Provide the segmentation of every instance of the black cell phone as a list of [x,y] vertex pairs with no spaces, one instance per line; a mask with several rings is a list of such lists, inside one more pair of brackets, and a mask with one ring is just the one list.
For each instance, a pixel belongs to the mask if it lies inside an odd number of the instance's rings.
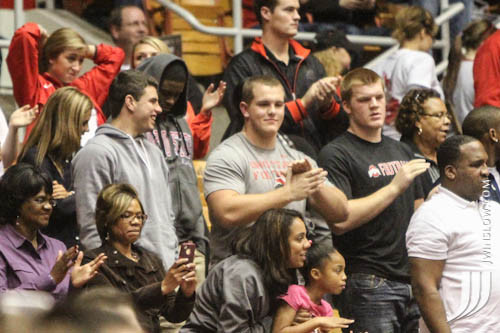
[[189,259],[187,263],[192,263],[194,260],[196,246],[193,242],[189,241],[181,244],[179,259],[185,258]]

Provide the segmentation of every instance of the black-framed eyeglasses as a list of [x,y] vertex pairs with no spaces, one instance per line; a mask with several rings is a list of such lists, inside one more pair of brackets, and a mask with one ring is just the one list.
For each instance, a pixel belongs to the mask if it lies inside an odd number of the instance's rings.
[[143,223],[148,219],[148,215],[147,214],[139,213],[135,214],[131,213],[125,213],[121,215],[120,214],[120,218],[128,222],[131,222],[136,218]]
[[50,199],[42,197],[40,197],[32,199],[35,203],[41,206],[46,205],[44,204],[48,203],[53,207],[57,206],[56,205],[56,200],[55,200],[51,198]]
[[432,114],[421,112],[420,111],[419,115],[432,117],[440,119],[447,118],[450,120],[452,119],[452,117],[450,113],[446,112],[441,112],[434,114]]

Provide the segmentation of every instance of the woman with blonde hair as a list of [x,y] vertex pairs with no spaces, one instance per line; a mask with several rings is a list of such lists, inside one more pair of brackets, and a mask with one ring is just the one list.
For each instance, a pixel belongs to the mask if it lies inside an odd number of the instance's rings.
[[424,88],[436,90],[442,99],[444,99],[444,94],[437,77],[436,69],[434,59],[429,53],[433,43],[434,36],[436,35],[438,28],[429,12],[420,7],[415,6],[411,6],[398,12],[396,16],[395,29],[392,36],[400,42],[400,49],[385,60],[375,66],[374,71],[384,79],[386,85],[387,103],[387,110],[384,129],[384,134],[399,140],[400,135],[395,129],[394,122],[396,118],[399,104],[407,92],[414,88]]
[[476,53],[481,45],[490,35],[496,31],[495,26],[490,22],[486,20],[479,20],[470,23],[456,39],[449,55],[449,61],[447,71],[443,81],[444,92],[448,102],[451,102],[456,116],[460,126],[465,117],[474,107],[474,101],[475,97],[473,71],[473,66]]
[[139,40],[133,47],[132,56],[132,68],[136,68],[142,61],[150,57],[155,56],[159,54],[171,54],[166,44],[161,40],[153,36],[147,36]]
[[[57,88],[69,85],[77,88],[84,93],[91,99],[94,109],[90,123],[93,132],[100,124],[105,122],[106,118],[101,108],[107,97],[109,86],[119,70],[124,58],[124,52],[119,48],[103,44],[97,45],[88,45],[78,33],[69,28],[58,29],[49,36],[43,28],[35,23],[27,23],[16,31],[11,42],[7,59],[7,63],[13,84],[14,97],[18,105],[29,105],[33,107],[39,105],[40,110]],[[93,60],[96,66],[86,73],[79,77],[84,58]],[[35,121],[27,126],[27,136],[32,131]]]
[[335,29],[328,29],[317,33],[315,37],[315,44],[313,50],[313,54],[321,63],[325,69],[327,76],[334,77],[334,76],[343,75],[350,70],[352,58],[350,52],[355,54],[359,49],[349,41],[343,31]]
[[64,87],[55,91],[48,100],[40,117],[20,154],[19,160],[41,168],[51,179],[54,191],[53,197],[57,202],[47,228],[43,230],[45,234],[62,241],[68,247],[77,244],[78,228],[77,230],[75,199],[72,191],[71,162],[73,156],[80,146],[81,136],[88,131],[88,125],[93,105],[89,97],[73,87]]

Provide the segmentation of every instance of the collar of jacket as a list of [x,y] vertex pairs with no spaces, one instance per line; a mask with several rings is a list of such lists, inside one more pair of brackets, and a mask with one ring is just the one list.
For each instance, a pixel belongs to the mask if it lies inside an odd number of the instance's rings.
[[[292,39],[289,39],[289,43],[291,47],[292,47],[294,51],[296,56],[300,58],[305,58],[309,55],[311,51],[309,49],[305,48],[298,42]],[[264,45],[261,37],[256,37],[253,42],[251,46],[251,49],[256,52],[263,56],[264,58],[268,59]]]
[[134,272],[134,267],[140,267],[147,273],[158,271],[159,267],[155,267],[152,261],[145,255],[141,248],[139,248],[133,245],[132,246],[133,251],[139,255],[139,261],[135,262],[127,258],[123,255],[111,245],[106,243],[100,248],[98,253],[104,252],[108,258],[106,261],[106,263],[109,267],[126,268],[127,272],[127,275],[133,275],[135,271]]
[[48,72],[44,72],[42,75],[43,77],[53,85],[55,89],[66,86],[64,84],[64,83],[52,75]]

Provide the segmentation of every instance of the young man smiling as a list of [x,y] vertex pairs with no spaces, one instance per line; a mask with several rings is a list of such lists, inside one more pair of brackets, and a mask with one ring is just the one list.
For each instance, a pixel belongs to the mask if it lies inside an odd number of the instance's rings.
[[241,231],[251,224],[268,209],[285,207],[305,213],[307,203],[326,220],[332,223],[347,218],[346,197],[335,187],[325,181],[326,173],[310,159],[311,168],[303,173],[293,174],[291,167],[296,161],[306,159],[305,155],[289,147],[283,138],[278,132],[283,121],[285,109],[285,94],[281,83],[273,76],[257,76],[247,79],[243,85],[240,110],[245,120],[243,130],[224,141],[209,156],[204,177],[204,190],[212,221],[211,240],[212,264],[230,255],[230,244],[239,239]]
[[175,230],[171,196],[168,184],[169,174],[168,167],[160,150],[146,139],[144,134],[154,129],[157,116],[162,112],[158,99],[157,84],[153,78],[141,72],[135,71],[124,71],[119,74],[111,86],[108,100],[111,109],[112,121],[98,128],[96,135],[75,157],[72,164],[72,171],[74,176],[77,214],[77,218],[80,229],[80,240],[87,249],[98,248],[101,244],[95,224],[95,207],[98,194],[104,186],[113,183],[128,183],[136,188],[149,218],[143,229],[138,244],[155,253],[162,259],[165,267],[170,267],[174,262],[178,244]]
[[420,181],[414,182],[416,177],[426,171],[430,165],[423,160],[411,160],[413,155],[407,146],[382,135],[386,106],[383,83],[380,77],[371,70],[361,68],[352,71],[346,75],[342,83],[341,90],[344,108],[349,116],[350,122],[348,131],[323,148],[318,159],[318,164],[328,171],[328,179],[342,190],[348,198],[349,217],[340,223],[330,225],[334,235],[334,243],[346,259],[346,270],[349,278],[345,292],[340,297],[339,309],[342,317],[356,319],[349,328],[357,332],[418,332],[419,311],[414,298],[412,297],[405,244],[405,233],[414,208],[424,200]]
[[296,135],[305,138],[317,151],[334,136],[345,130],[338,115],[341,108],[334,98],[339,80],[337,77],[327,77],[324,68],[318,60],[310,55],[310,51],[291,38],[297,34],[299,21],[299,0],[254,0],[254,6],[255,12],[262,26],[262,38],[256,38],[250,47],[234,57],[225,72],[224,79],[227,84],[227,93],[225,94],[224,105],[228,111],[231,122],[224,136],[227,137],[240,131],[243,123],[239,109],[239,101],[238,90],[239,86],[246,78],[256,75],[270,75],[279,80],[285,90],[285,116],[282,128],[283,133]]

